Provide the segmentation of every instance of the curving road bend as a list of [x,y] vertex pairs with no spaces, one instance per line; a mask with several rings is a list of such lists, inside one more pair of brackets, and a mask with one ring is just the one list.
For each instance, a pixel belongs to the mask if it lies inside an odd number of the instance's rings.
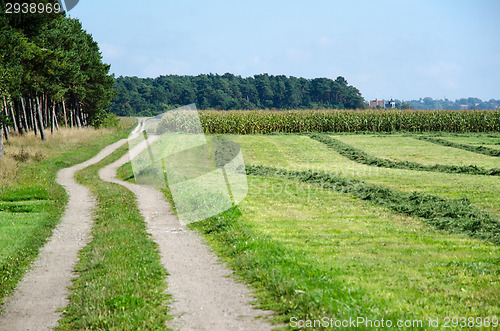
[[[129,161],[129,153],[99,171],[99,175],[103,180],[122,185],[134,193],[137,197],[139,209],[147,224],[148,230],[159,247],[162,262],[169,273],[168,281],[168,293],[172,295],[171,313],[175,318],[166,325],[176,330],[272,330],[272,325],[258,316],[268,316],[270,312],[253,309],[251,291],[245,286],[228,277],[232,272],[221,264],[216,257],[202,241],[199,235],[183,226],[172,212],[162,193],[150,187],[121,181],[116,178],[116,170]],[[77,183],[74,178],[76,172],[100,161],[127,142],[126,138],[106,147],[97,155],[89,160],[58,172],[57,182],[65,188],[69,196],[69,203],[63,216],[46,245],[41,250],[30,271],[26,273],[12,296],[6,299],[0,319],[0,330],[49,330],[56,327],[61,316],[61,311],[68,303],[67,298],[70,293],[68,289],[74,276],[73,270],[77,260],[77,253],[90,241],[93,222],[92,212],[96,204],[88,188]],[[144,118],[139,118],[139,124],[133,133],[137,134],[144,129]],[[140,145],[136,148],[145,148]]]
[[[134,184],[122,181],[116,178],[116,170],[129,161],[129,155],[125,154],[122,158],[100,170],[99,175],[105,181],[122,185],[134,193],[137,197],[139,209],[147,224],[148,230],[159,247],[162,262],[169,273],[168,280],[168,293],[172,295],[171,313],[174,317],[173,321],[168,322],[168,326],[176,330],[272,330],[272,325],[257,316],[267,316],[270,312],[254,309],[250,303],[252,299],[251,291],[244,285],[229,277],[231,271],[224,266],[202,241],[199,235],[195,232],[186,228],[172,212],[170,206],[165,200],[162,193],[148,186]],[[139,149],[146,148],[146,144],[135,147]],[[130,151],[134,155],[140,151]]]

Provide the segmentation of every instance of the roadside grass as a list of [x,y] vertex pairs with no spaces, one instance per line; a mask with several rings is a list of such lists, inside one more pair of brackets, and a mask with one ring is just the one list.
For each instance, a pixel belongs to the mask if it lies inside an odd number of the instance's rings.
[[5,143],[5,154],[0,163],[0,304],[14,289],[21,278],[37,255],[61,217],[66,205],[67,197],[65,190],[55,182],[57,171],[61,169],[84,161],[90,158],[107,145],[126,135],[125,131],[131,124],[125,121],[119,129],[102,129],[98,130],[86,128],[72,130],[63,128],[51,135],[47,135],[48,140],[44,142],[32,133],[21,136],[11,135],[11,139]]
[[79,253],[79,261],[75,269],[78,275],[74,280],[69,306],[64,311],[64,315],[57,330],[91,329],[122,330],[162,330],[166,329],[168,295],[164,293],[166,286],[165,278],[167,274],[161,263],[157,246],[152,240],[146,229],[146,225],[139,212],[134,194],[121,186],[116,184],[104,182],[98,177],[98,170],[116,160],[128,150],[128,146],[124,145],[102,161],[78,172],[77,180],[90,188],[97,200],[96,219],[92,232],[93,240]]
[[216,252],[223,257],[236,272],[258,290],[260,307],[279,311],[282,322],[289,323],[291,316],[302,320],[326,317],[340,319],[363,317],[373,319],[403,320],[455,316],[492,317],[500,314],[498,303],[500,297],[499,266],[500,247],[483,241],[433,230],[417,218],[401,215],[346,194],[283,178],[268,178],[249,176],[249,195],[238,206],[214,218],[191,224],[203,233]]
[[247,135],[243,136],[233,135],[227,137],[241,146],[245,163],[250,164],[276,167],[294,171],[324,171],[340,175],[347,178],[359,179],[369,183],[390,188],[407,193],[420,192],[453,199],[468,198],[473,205],[477,206],[494,215],[500,215],[500,178],[496,176],[484,176],[461,174],[454,174],[374,167],[362,164],[349,160],[323,144],[308,137],[299,135]]
[[[438,164],[464,166],[472,165],[485,168],[500,168],[500,159],[463,150],[434,144],[428,141],[415,139],[402,135],[394,134],[392,135],[332,135],[330,136],[353,147],[361,150],[374,156],[395,161],[405,161],[416,162],[425,165],[433,165]],[[424,137],[415,136],[423,139]]]

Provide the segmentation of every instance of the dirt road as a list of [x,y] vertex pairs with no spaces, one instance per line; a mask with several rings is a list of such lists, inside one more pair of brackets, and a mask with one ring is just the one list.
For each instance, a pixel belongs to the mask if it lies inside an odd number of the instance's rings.
[[[169,273],[167,290],[172,296],[174,301],[171,306],[171,313],[176,317],[167,325],[177,330],[270,330],[273,326],[257,316],[269,313],[253,309],[249,302],[252,300],[251,293],[245,286],[228,277],[232,272],[224,267],[203,243],[198,234],[182,226],[161,193],[149,187],[128,183],[116,179],[116,169],[130,160],[128,154],[119,160],[101,170],[100,175],[103,180],[121,184],[136,194],[139,207],[154,241],[158,243],[162,262]],[[77,253],[90,239],[90,233],[92,226],[92,210],[95,206],[95,202],[87,188],[77,183],[74,179],[75,172],[99,161],[127,142],[127,140],[121,140],[104,149],[95,157],[85,162],[59,171],[57,180],[67,191],[70,197],[66,211],[48,243],[44,246],[29,272],[25,276],[12,296],[6,300],[3,313],[0,317],[0,330],[49,330],[56,326],[61,314],[55,311],[66,306],[74,266],[77,260]]]
[[69,196],[68,206],[58,226],[54,229],[53,234],[41,251],[38,257],[32,265],[30,271],[26,273],[12,296],[7,299],[3,308],[4,312],[0,317],[0,330],[49,330],[56,326],[61,314],[56,311],[67,306],[68,287],[71,283],[71,278],[75,276],[73,270],[77,257],[78,252],[90,239],[90,234],[92,226],[92,209],[96,206],[88,188],[77,183],[74,178],[75,172],[100,161],[128,141],[122,140],[103,149],[99,154],[87,161],[69,168],[58,171],[57,182],[64,186]]
[[202,241],[198,234],[182,225],[172,212],[162,193],[150,187],[146,186],[133,184],[116,179],[116,170],[130,160],[128,154],[101,170],[99,174],[103,180],[123,185],[137,196],[139,209],[145,220],[154,241],[158,243],[161,255],[161,260],[169,273],[168,282],[168,293],[172,295],[174,301],[171,307],[174,319],[167,325],[177,330],[271,330],[273,326],[262,319],[256,319],[260,315],[267,315],[269,312],[253,309],[249,303],[252,299],[250,290],[230,277],[231,271],[218,262],[217,258]]

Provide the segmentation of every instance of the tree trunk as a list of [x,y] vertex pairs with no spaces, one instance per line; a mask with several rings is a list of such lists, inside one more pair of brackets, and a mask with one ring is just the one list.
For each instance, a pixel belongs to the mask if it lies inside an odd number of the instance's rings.
[[54,117],[55,119],[55,113],[53,107],[50,112],[51,126],[51,133],[53,136],[55,129],[55,122]]
[[35,109],[34,111],[35,105],[35,101],[31,98],[29,98],[30,112],[31,119],[32,125],[35,135],[35,136],[38,135],[37,122],[35,115]]
[[[1,123],[0,126],[0,162],[3,156],[4,150],[3,144],[4,128],[5,127],[4,123]],[[1,112],[0,110],[0,114],[1,116],[3,112],[3,108]]]
[[0,127],[0,162],[3,156],[4,149],[3,138],[3,134],[4,128],[2,124]]
[[27,133],[29,133],[28,117],[27,116],[25,104],[24,99],[22,96],[20,97],[21,105],[22,109],[24,118],[24,128]]
[[37,111],[39,126],[41,137],[41,139],[45,141],[46,140],[46,136],[44,130],[43,120],[42,109],[42,105],[39,97],[37,97]]
[[76,120],[78,128],[79,129],[81,129],[81,125],[82,127],[79,114],[76,115]]
[[83,113],[82,113],[82,121],[84,126],[87,126],[88,125],[87,120],[87,114]]
[[81,123],[80,116],[81,112],[79,108],[78,104],[76,104],[76,111],[75,115],[78,128],[79,129],[81,129],[82,124]]
[[20,102],[16,101],[12,102],[12,100],[10,103],[16,117],[17,122],[18,126],[18,131],[19,135],[23,135],[24,131],[24,127],[21,109],[20,108]]
[[72,108],[70,108],[70,123],[72,129],[74,126],[74,109]]
[[7,126],[4,124],[2,127],[4,131],[3,130],[6,141],[8,141],[10,139],[9,135],[9,131]]
[[54,119],[56,129],[59,131],[59,126],[56,113],[56,104],[54,100],[53,103],[53,121]]
[[44,104],[44,108],[42,108],[44,116],[45,129],[46,128],[47,128],[49,124],[49,120],[48,103],[48,96],[44,94],[43,96]]
[[64,118],[65,127],[67,128],[68,127],[67,118],[66,108],[65,104],[65,100],[66,99],[62,98],[62,103]]
[[[18,131],[18,128],[15,116],[14,111],[11,105],[10,109],[10,113],[12,122],[14,129],[14,131]],[[9,109],[5,96],[4,96],[3,100],[5,109],[6,109],[6,113],[8,108]]]

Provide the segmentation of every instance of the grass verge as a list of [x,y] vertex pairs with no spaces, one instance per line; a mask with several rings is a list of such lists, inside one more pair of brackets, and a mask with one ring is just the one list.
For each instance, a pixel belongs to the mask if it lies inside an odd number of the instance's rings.
[[55,181],[58,170],[83,162],[98,153],[102,148],[119,139],[126,136],[126,132],[132,123],[126,122],[118,129],[108,129],[98,130],[87,128],[79,130],[75,129],[62,129],[53,135],[48,135],[48,140],[44,142],[31,133],[23,136],[12,136],[5,146],[5,154],[0,163],[0,303],[11,293],[36,256],[59,221],[66,206],[67,198],[65,190]]
[[77,180],[90,188],[97,201],[96,220],[92,231],[93,239],[79,254],[80,259],[76,267],[78,276],[75,280],[69,306],[64,310],[64,317],[60,322],[59,330],[90,329],[133,330],[165,330],[168,296],[163,292],[166,288],[165,278],[167,274],[161,263],[157,245],[152,241],[137,207],[136,198],[133,193],[119,185],[101,181],[98,176],[98,169],[115,161],[127,150],[128,146],[123,146],[104,160],[77,173]]
[[363,164],[379,167],[402,169],[422,171],[429,171],[449,173],[461,173],[473,175],[481,175],[500,176],[500,168],[485,169],[474,165],[445,165],[441,164],[429,165],[424,165],[419,163],[407,161],[395,161],[379,158],[368,154],[363,151],[336,139],[325,134],[313,134],[308,135],[313,139],[323,143],[345,157],[353,161]]

